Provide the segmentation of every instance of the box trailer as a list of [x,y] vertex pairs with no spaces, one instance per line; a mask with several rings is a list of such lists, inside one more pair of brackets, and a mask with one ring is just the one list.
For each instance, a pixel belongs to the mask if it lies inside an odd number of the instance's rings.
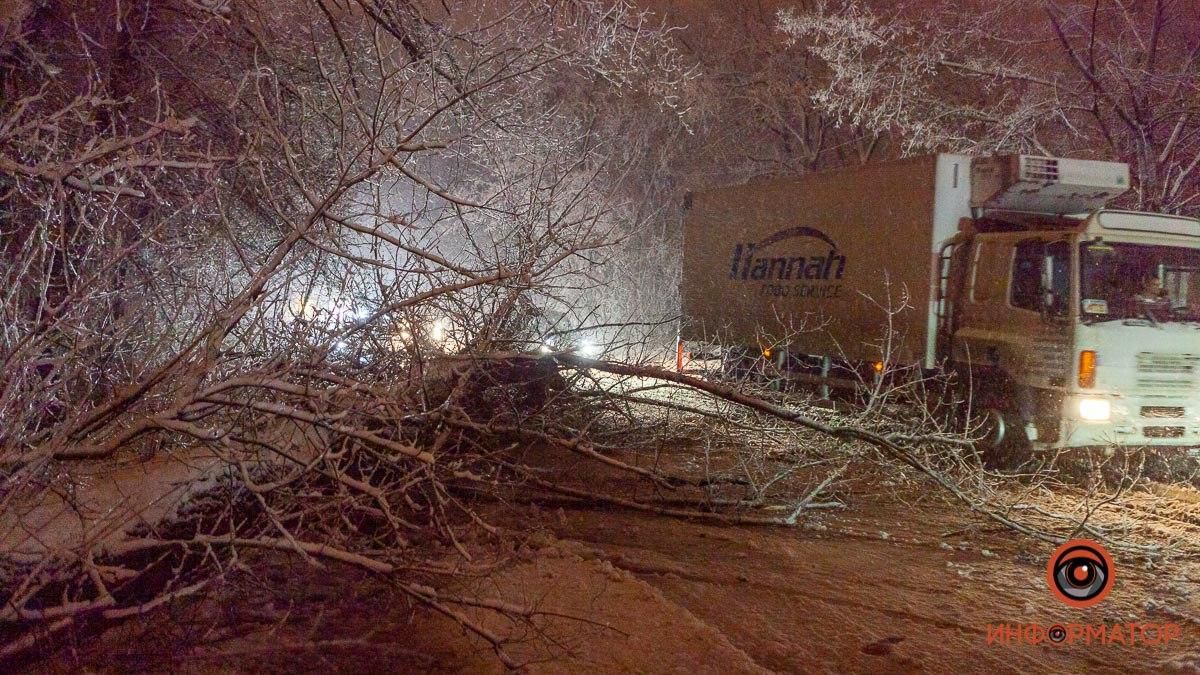
[[849,364],[892,364],[951,370],[973,385],[972,399],[988,419],[993,443],[1017,441],[1050,448],[1114,444],[1200,446],[1200,222],[1188,217],[1106,210],[1105,205],[1129,189],[1129,168],[1123,163],[1018,155],[977,158],[955,154],[938,154],[841,170],[759,181],[690,194],[686,206],[681,296],[680,357],[689,345],[718,345],[765,353],[775,350]]

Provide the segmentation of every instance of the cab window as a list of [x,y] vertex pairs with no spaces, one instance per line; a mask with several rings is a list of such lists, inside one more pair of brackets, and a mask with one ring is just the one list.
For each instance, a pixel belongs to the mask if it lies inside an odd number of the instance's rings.
[[1016,244],[1012,263],[1010,293],[1010,304],[1014,307],[1065,317],[1069,304],[1070,282],[1070,248],[1066,241],[1046,242],[1032,239],[1020,241]]

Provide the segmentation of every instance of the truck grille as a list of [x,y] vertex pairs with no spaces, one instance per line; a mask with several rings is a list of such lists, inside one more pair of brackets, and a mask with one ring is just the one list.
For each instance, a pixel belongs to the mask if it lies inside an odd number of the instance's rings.
[[1200,360],[1200,356],[1189,354],[1167,354],[1147,352],[1142,352],[1137,355],[1137,367],[1139,372],[1152,373],[1193,373],[1197,364]]
[[1143,435],[1148,438],[1180,438],[1184,436],[1185,431],[1185,427],[1171,426],[1153,426],[1153,427],[1143,427]]
[[1192,354],[1177,354],[1142,352],[1136,356],[1137,386],[1141,389],[1146,389],[1158,391],[1182,391],[1191,389],[1195,386],[1197,373],[1200,372],[1200,356]]
[[1184,417],[1185,413],[1184,407],[1168,406],[1143,406],[1140,410],[1141,416],[1145,418],[1179,418]]

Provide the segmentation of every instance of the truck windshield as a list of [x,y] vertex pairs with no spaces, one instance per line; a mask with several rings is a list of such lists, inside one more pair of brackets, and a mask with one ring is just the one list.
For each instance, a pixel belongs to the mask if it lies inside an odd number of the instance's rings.
[[1155,323],[1200,321],[1200,249],[1112,242],[1092,241],[1081,244],[1081,317],[1084,322],[1135,319]]

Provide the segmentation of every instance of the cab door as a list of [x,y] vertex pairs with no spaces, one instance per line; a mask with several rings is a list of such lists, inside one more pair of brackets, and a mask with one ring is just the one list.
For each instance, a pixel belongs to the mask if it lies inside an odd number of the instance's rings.
[[[960,308],[960,319],[953,341],[953,360],[971,373],[978,407],[994,408],[1036,426],[1040,436],[1056,431],[1053,399],[1047,392],[1062,392],[1071,364],[1072,327],[1076,313],[1075,250],[1069,235],[1022,232],[977,235]],[[1044,415],[1039,411],[1048,408],[1051,412]]]

